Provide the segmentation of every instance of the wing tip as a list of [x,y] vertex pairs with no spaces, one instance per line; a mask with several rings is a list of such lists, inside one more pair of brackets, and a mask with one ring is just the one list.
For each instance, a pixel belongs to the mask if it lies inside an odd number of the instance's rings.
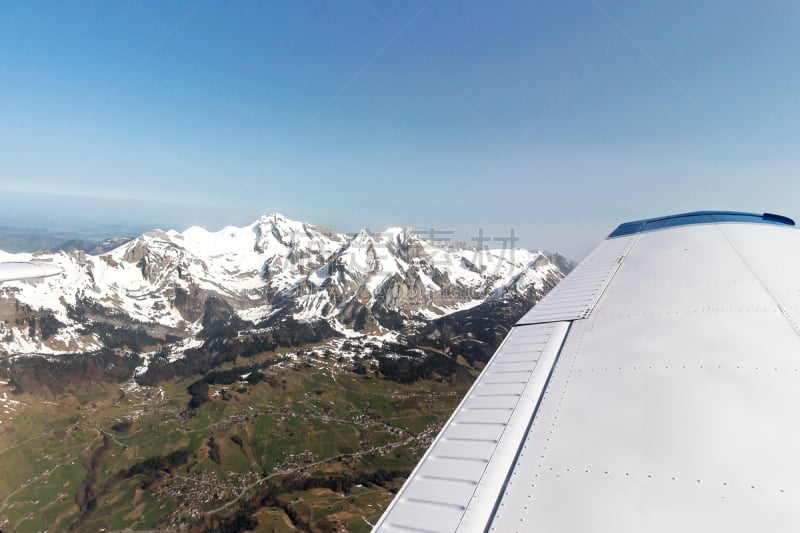
[[782,215],[771,213],[755,213],[732,211],[696,211],[627,222],[619,225],[607,238],[614,238],[664,228],[696,224],[705,224],[723,222],[737,222],[771,224],[795,226],[794,220]]

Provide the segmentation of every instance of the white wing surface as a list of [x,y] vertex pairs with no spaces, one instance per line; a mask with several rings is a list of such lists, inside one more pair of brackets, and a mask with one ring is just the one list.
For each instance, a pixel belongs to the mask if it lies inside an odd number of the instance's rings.
[[800,233],[786,217],[727,212],[699,212],[622,224],[566,278],[516,324],[376,526],[381,531],[615,532],[672,531],[800,531]]
[[0,282],[46,277],[56,275],[62,273],[62,269],[55,265],[47,263],[35,262],[9,262],[5,263],[0,263]]

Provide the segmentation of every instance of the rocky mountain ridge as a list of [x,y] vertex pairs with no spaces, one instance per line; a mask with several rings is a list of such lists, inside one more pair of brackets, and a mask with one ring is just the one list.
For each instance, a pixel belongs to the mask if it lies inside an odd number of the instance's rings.
[[431,320],[491,302],[512,299],[532,304],[560,280],[572,265],[562,256],[517,249],[468,249],[430,241],[409,228],[391,228],[377,234],[364,230],[349,236],[321,226],[295,221],[273,212],[244,227],[227,227],[214,233],[195,226],[183,232],[153,230],[97,256],[77,249],[46,254],[0,254],[0,261],[49,261],[61,266],[65,274],[43,280],[7,283],[0,288],[0,352],[8,355],[32,353],[50,354],[87,352],[104,348],[125,348],[139,353],[166,345],[189,346],[225,325],[237,330],[262,327],[285,316],[301,322],[324,320],[337,329],[379,334],[423,325]]

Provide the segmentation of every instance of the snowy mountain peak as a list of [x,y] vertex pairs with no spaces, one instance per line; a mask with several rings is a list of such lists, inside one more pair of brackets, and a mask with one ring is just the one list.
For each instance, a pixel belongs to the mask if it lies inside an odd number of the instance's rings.
[[[564,258],[525,250],[467,250],[430,242],[409,228],[393,227],[381,232],[362,231],[350,236],[319,226],[290,219],[273,212],[244,227],[229,226],[214,232],[193,225],[184,232],[152,230],[101,256],[78,252],[39,258],[52,261],[65,269],[64,277],[31,283],[10,283],[0,288],[0,333],[8,341],[3,350],[57,351],[79,346],[85,350],[102,346],[102,337],[83,334],[80,307],[90,308],[94,320],[117,324],[123,316],[162,335],[192,336],[209,322],[203,316],[233,313],[243,321],[257,322],[280,311],[301,320],[328,319],[353,327],[369,327],[386,316],[403,316],[417,320],[430,319],[497,299],[521,297],[535,301],[564,275]],[[43,338],[32,328],[17,326],[19,320],[33,312],[54,317],[64,326],[55,337]],[[29,260],[23,255],[8,254],[4,260]]]

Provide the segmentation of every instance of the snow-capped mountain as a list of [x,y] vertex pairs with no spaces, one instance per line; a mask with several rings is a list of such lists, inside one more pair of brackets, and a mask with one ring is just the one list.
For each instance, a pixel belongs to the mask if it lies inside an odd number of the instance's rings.
[[0,287],[0,353],[56,353],[92,350],[108,345],[109,332],[122,328],[146,334],[144,343],[189,341],[216,320],[234,320],[241,328],[252,327],[271,317],[290,316],[301,321],[324,319],[341,328],[377,331],[403,320],[421,322],[501,298],[523,298],[535,302],[563,276],[570,263],[562,257],[519,249],[476,250],[436,244],[409,229],[391,228],[376,234],[364,230],[354,235],[342,234],[321,226],[294,221],[275,213],[263,216],[246,227],[227,227],[214,233],[195,226],[183,232],[152,230],[104,254],[93,255],[78,251],[34,255],[0,253],[0,261],[50,261],[62,267],[65,275],[34,281],[8,283]]

